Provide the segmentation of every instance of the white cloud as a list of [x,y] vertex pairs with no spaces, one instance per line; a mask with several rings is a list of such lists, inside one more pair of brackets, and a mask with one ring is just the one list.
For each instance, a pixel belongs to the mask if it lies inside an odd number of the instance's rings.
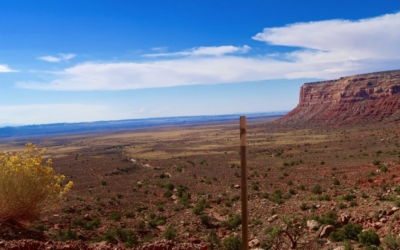
[[189,50],[177,52],[166,53],[146,54],[142,56],[146,57],[157,57],[178,56],[220,56],[228,54],[237,53],[246,53],[251,49],[249,46],[245,45],[241,47],[229,46],[225,46],[203,47],[199,47],[193,48]]
[[[240,54],[248,51],[250,47],[246,46],[240,47],[229,46],[209,47],[200,47],[181,52],[150,54],[145,56],[154,58],[146,62],[130,62],[106,63],[88,62],[71,67],[59,72],[55,80],[48,82],[20,82],[16,84],[22,88],[49,90],[73,90],[77,91],[92,90],[111,90],[165,87],[185,85],[226,83],[256,81],[271,79],[317,78],[334,78],[359,73],[400,68],[400,13],[396,13],[373,18],[354,21],[338,20],[291,24],[284,27],[267,28],[262,32],[255,35],[254,39],[274,45],[281,45],[301,48],[289,53],[275,53],[270,55],[244,56]],[[161,56],[180,56],[161,60],[155,58]]]
[[59,53],[58,56],[50,56],[52,55],[47,56],[43,56],[38,58],[40,60],[46,61],[49,62],[55,62],[68,61],[68,60],[73,58],[77,56],[74,54],[67,54]]
[[252,39],[265,42],[272,45],[280,45],[306,48],[316,50],[312,54],[308,51],[297,51],[294,56],[301,61],[308,59],[320,59],[332,61],[338,61],[372,59],[400,59],[400,51],[399,47],[400,41],[400,12],[395,14],[390,14],[373,18],[357,20],[358,21],[338,20],[333,20],[314,22],[290,24],[284,27],[269,28],[265,28],[263,32],[256,34]]
[[9,68],[8,65],[2,64],[0,64],[0,73],[3,73],[16,72],[16,71]]

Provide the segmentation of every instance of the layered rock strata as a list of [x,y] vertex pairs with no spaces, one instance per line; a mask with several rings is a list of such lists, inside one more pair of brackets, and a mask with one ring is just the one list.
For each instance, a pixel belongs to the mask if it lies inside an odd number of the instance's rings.
[[400,120],[400,70],[390,71],[372,73],[346,77],[334,80],[310,83],[305,83],[300,90],[300,98],[298,106],[286,115],[277,121],[282,124],[294,125],[299,124],[321,124],[340,125],[361,124],[375,122],[387,122]]

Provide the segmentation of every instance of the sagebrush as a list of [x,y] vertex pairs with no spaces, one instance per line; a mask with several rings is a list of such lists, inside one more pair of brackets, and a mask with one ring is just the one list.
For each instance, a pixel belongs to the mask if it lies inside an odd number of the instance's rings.
[[52,162],[50,158],[43,164],[42,155],[46,152],[45,149],[40,151],[34,144],[27,143],[25,152],[8,153],[6,152],[0,152],[0,220],[24,220],[31,221],[37,219],[45,208],[58,202],[73,186],[73,182],[70,181],[62,186],[65,176],[55,173],[52,167]]

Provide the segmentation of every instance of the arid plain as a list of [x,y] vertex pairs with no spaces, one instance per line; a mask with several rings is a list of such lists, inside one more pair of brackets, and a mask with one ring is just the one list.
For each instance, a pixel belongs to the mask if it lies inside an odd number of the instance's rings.
[[[53,166],[57,173],[65,174],[67,181],[72,180],[75,185],[64,201],[50,210],[45,212],[40,220],[26,225],[30,230],[21,235],[3,226],[0,231],[1,237],[10,240],[47,238],[55,241],[64,240],[82,241],[101,248],[101,244],[123,247],[137,247],[156,242],[164,238],[183,243],[191,243],[218,249],[224,238],[240,233],[240,173],[239,120],[194,126],[174,126],[97,134],[23,138],[2,141],[0,147],[2,151],[23,150],[27,140],[47,150],[46,157],[53,158]],[[397,186],[400,180],[400,125],[396,123],[364,125],[343,128],[299,127],[282,126],[270,119],[250,119],[247,126],[248,146],[247,157],[248,165],[249,221],[250,240],[253,247],[266,247],[278,238],[271,237],[271,229],[276,226],[290,230],[292,235],[298,235],[297,249],[330,249],[344,244],[329,241],[308,224],[313,220],[323,225],[323,219],[333,218],[336,223],[351,223],[362,225],[363,229],[374,229],[381,238],[389,233],[398,234],[400,230],[396,208],[398,201]],[[289,249],[292,245],[291,239],[282,234],[278,242],[280,249]],[[287,216],[296,216],[290,220],[283,221]]]

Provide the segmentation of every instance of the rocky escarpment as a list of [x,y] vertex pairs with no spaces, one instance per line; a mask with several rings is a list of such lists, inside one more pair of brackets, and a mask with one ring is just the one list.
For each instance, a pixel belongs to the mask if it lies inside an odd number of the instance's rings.
[[294,125],[299,124],[317,124],[341,125],[362,124],[376,122],[388,122],[400,120],[400,70],[390,71],[372,73],[340,78],[341,79],[320,82],[308,83],[304,84],[300,90],[300,98],[298,106],[286,115],[277,121],[282,124]]

